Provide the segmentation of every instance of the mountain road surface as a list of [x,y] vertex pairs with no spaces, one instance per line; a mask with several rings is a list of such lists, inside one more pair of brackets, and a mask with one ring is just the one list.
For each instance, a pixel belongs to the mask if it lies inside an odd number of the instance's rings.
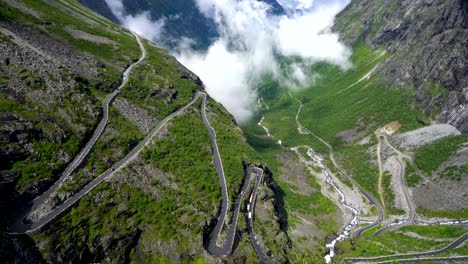
[[20,214],[10,226],[8,232],[14,234],[29,233],[37,230],[51,221],[73,205],[79,200],[107,178],[119,170],[123,168],[141,152],[141,151],[161,129],[161,128],[165,126],[169,120],[180,114],[196,102],[200,95],[206,97],[206,94],[197,92],[191,102],[165,118],[155,126],[141,142],[129,153],[121,160],[85,186],[85,187],[68,199],[62,204],[54,209],[45,216],[33,223],[25,223],[24,218],[31,210],[31,205],[28,206],[22,214]]
[[[140,38],[136,33],[132,32],[136,39],[141,51],[141,57],[127,68],[122,75],[122,82],[117,89],[106,97],[103,103],[103,116],[92,136],[81,151],[66,168],[58,180],[46,191],[35,199],[29,204],[26,207],[17,217],[16,222],[8,229],[12,232],[25,232],[30,230],[26,225],[22,226],[23,219],[25,218],[39,207],[57,190],[61,183],[75,171],[83,162],[89,154],[96,143],[103,133],[107,125],[109,117],[109,107],[122,88],[125,87],[128,82],[129,77],[134,67],[142,62],[146,57],[146,51],[142,43]],[[31,227],[35,225],[28,225]]]
[[253,195],[252,201],[249,201],[248,208],[248,227],[253,246],[261,263],[269,263],[268,259],[264,253],[259,243],[258,238],[255,232],[254,231],[254,218],[255,206],[257,198],[257,192],[258,188],[262,181],[264,175],[264,171],[261,169],[256,167],[252,169],[254,170],[253,171],[256,175],[256,180],[255,185],[252,191]]
[[408,225],[414,222],[416,218],[416,210],[410,195],[408,186],[406,180],[405,173],[406,175],[406,164],[403,158],[409,157],[403,154],[395,148],[389,144],[387,137],[383,134],[378,133],[377,137],[378,135],[379,141],[379,145],[381,142],[379,137],[383,137],[385,142],[395,153],[401,169],[400,174],[400,181],[401,189],[403,193],[405,201],[408,207],[409,213],[409,217],[403,221],[397,224],[391,225],[380,229],[375,232],[372,236],[377,236],[383,232],[391,230],[395,230],[406,225]]
[[[207,95],[202,92],[197,92],[189,103],[175,112],[169,115],[156,125],[138,145],[120,161],[100,175],[63,203],[35,222],[25,222],[25,219],[36,205],[32,203],[25,208],[22,213],[15,218],[8,231],[11,234],[18,234],[34,232],[49,223],[73,205],[107,178],[126,166],[129,162],[133,160],[151,140],[171,119],[180,114],[195,103],[199,97],[202,97],[201,115],[204,123],[209,133],[213,154],[213,164],[218,174],[223,198],[221,206],[221,211],[218,217],[217,225],[212,232],[211,236],[211,240],[207,249],[210,254],[221,257],[230,255],[232,251],[236,235],[238,219],[242,202],[251,181],[250,174],[250,170],[246,170],[244,184],[241,193],[234,204],[234,210],[231,224],[228,230],[222,246],[218,247],[216,243],[224,227],[229,205],[229,200],[225,176],[222,161],[217,144],[215,131],[211,126],[206,113],[206,107]],[[255,167],[254,171],[257,175],[257,180],[256,189],[263,176],[263,171]],[[35,203],[47,199],[45,196],[40,199],[36,199]],[[256,249],[260,257],[262,253]]]

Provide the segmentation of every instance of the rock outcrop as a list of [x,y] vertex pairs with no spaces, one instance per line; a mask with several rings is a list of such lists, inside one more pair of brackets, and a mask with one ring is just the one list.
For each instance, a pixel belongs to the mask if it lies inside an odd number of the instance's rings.
[[402,89],[409,100],[408,104],[417,106],[426,114],[439,122],[451,124],[464,132],[468,132],[468,2],[464,0],[394,0],[390,1],[382,0],[354,0],[337,16],[334,29],[339,32],[343,41],[350,45],[362,41],[374,48],[384,47],[392,56],[381,65],[377,74],[386,84],[389,88]]

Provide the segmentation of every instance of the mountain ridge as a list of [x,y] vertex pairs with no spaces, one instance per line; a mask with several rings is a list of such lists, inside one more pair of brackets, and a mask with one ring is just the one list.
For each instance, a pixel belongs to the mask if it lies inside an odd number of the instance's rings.
[[426,114],[438,122],[447,123],[455,126],[463,132],[468,132],[468,68],[468,50],[466,46],[468,39],[468,2],[461,0],[439,1],[358,1],[354,0],[337,16],[334,29],[339,32],[342,40],[349,45],[353,45],[360,40],[373,47],[384,47],[392,56],[378,67],[376,73],[388,87],[400,89],[405,92],[409,107],[418,107]]

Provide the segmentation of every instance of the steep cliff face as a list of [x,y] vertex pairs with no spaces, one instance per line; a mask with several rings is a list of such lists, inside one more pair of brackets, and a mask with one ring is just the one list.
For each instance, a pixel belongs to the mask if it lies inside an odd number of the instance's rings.
[[349,45],[362,41],[375,48],[384,47],[392,56],[379,66],[379,78],[385,82],[388,87],[403,89],[409,99],[408,105],[418,107],[435,120],[440,122],[452,124],[462,131],[468,132],[468,1],[462,0],[393,0],[389,1],[379,0],[354,0],[336,17],[336,24],[334,29],[340,33],[342,39]]

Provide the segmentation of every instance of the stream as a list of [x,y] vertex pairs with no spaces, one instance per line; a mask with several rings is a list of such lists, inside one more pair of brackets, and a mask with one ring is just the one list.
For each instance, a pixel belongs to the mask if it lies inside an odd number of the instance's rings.
[[[309,161],[303,157],[299,151],[299,148],[302,147],[307,148],[307,156],[316,164],[320,167],[326,178],[326,183],[332,187],[336,192],[340,196],[338,200],[341,205],[352,213],[352,220],[345,226],[334,240],[329,243],[325,245],[329,250],[329,253],[324,257],[326,262],[327,263],[331,263],[332,258],[335,256],[335,245],[340,242],[350,237],[352,230],[358,226],[359,222],[359,214],[358,210],[351,206],[347,203],[345,195],[341,190],[335,183],[331,175],[331,171],[323,164],[323,158],[315,153],[313,149],[307,146],[297,146],[290,149],[290,150],[294,151],[307,166],[311,165]],[[299,134],[305,135],[312,134],[308,130],[301,125],[299,121],[299,116],[303,106],[301,102],[295,118],[298,126],[298,130]],[[263,124],[265,117],[263,116],[258,123],[265,131],[268,137],[273,138],[271,134],[269,129],[265,126]],[[278,144],[282,145],[281,139],[280,141],[279,139]]]
[[[338,200],[341,205],[352,213],[352,219],[343,229],[334,240],[329,243],[324,245],[331,251],[324,257],[327,263],[330,263],[335,254],[335,245],[338,243],[350,237],[352,229],[356,228],[359,223],[359,215],[358,210],[351,206],[346,202],[346,198],[344,194],[341,190],[335,183],[332,178],[330,170],[323,164],[323,158],[315,153],[313,149],[307,146],[303,146],[301,147],[307,148],[307,155],[314,163],[320,167],[326,178],[326,183],[332,187],[336,192],[339,196],[339,200]],[[309,160],[308,162],[300,153],[299,150],[300,146],[295,147],[290,149],[300,156],[300,158],[307,166],[311,165]]]

